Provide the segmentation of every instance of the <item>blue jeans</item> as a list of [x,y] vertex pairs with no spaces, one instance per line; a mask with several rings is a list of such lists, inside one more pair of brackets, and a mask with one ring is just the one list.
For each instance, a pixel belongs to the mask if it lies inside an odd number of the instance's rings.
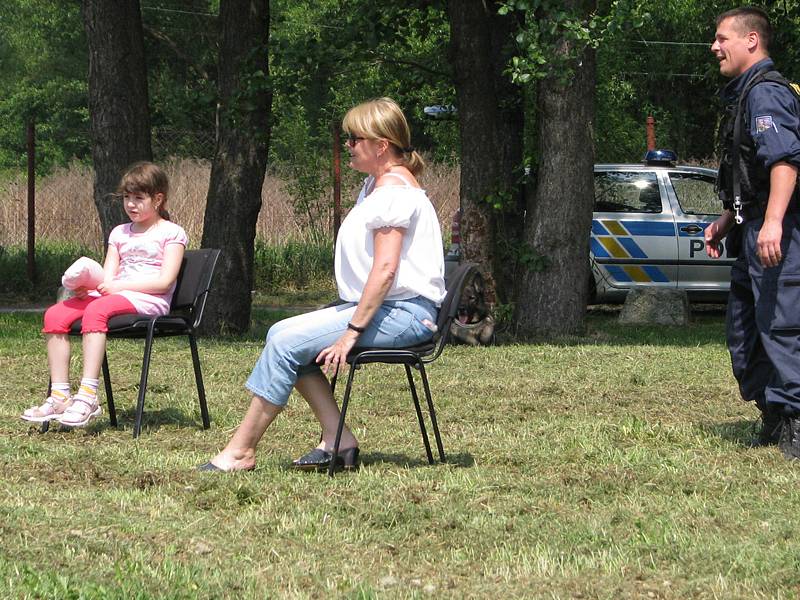
[[[265,346],[259,359],[246,383],[246,387],[254,394],[277,406],[285,406],[291,391],[298,378],[309,373],[317,372],[321,369],[314,361],[321,350],[333,344],[346,330],[356,308],[356,303],[346,303],[281,320],[268,330]],[[358,338],[357,345],[384,348],[396,348],[414,345],[430,340],[435,332],[422,321],[436,322],[438,310],[434,303],[424,297],[420,296],[405,300],[385,301],[379,308],[364,332]]]

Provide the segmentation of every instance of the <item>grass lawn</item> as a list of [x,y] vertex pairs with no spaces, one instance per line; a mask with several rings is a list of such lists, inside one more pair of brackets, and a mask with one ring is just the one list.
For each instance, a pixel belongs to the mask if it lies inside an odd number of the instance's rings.
[[286,465],[316,444],[317,430],[309,410],[297,396],[262,441],[256,472],[231,475],[194,472],[231,436],[249,400],[242,385],[261,348],[266,324],[281,313],[257,313],[254,336],[243,340],[202,340],[200,349],[212,420],[209,432],[201,429],[187,344],[172,340],[156,342],[142,437],[133,441],[131,431],[142,346],[135,342],[111,342],[109,355],[121,430],[108,427],[106,414],[85,430],[41,434],[17,418],[23,409],[41,400],[47,381],[44,347],[38,334],[38,314],[0,314],[0,598],[21,598],[796,598],[800,593],[800,540],[794,515],[800,503],[800,465],[784,460],[775,448],[748,449],[756,408],[740,402],[729,369],[721,313],[702,314],[687,328],[624,328],[611,313],[592,313],[587,336],[562,343],[450,349],[429,370],[449,463],[428,466],[401,370],[371,365],[358,375],[350,422],[360,439],[364,465],[360,471],[335,477],[289,471]]

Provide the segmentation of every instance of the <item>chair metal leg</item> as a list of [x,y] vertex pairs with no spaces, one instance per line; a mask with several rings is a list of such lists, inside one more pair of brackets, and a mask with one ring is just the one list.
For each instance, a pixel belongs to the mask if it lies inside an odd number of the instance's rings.
[[106,398],[107,406],[109,413],[109,418],[110,424],[114,427],[118,427],[114,401],[107,356],[107,353],[104,353],[104,358],[102,364],[102,373]]
[[335,394],[336,385],[338,376],[338,370],[337,373],[333,375],[333,376],[330,383],[331,387],[331,390],[332,394]]
[[444,463],[446,460],[442,442],[438,426],[434,407],[424,364],[420,361],[419,366],[427,401],[432,427],[434,431],[435,439],[441,462]]
[[404,365],[407,376],[411,393],[413,399],[418,420],[429,464],[433,464],[434,460],[431,449],[428,436],[423,417],[416,388],[411,371],[411,367],[407,364]]
[[339,421],[330,464],[328,470],[328,474],[331,479],[334,475],[342,432],[345,423],[346,413],[350,397],[353,379],[356,369],[356,361],[350,367],[344,396],[342,402]]
[[188,335],[189,339],[195,376],[198,391],[199,401],[203,426],[204,430],[210,428],[210,421],[205,392],[199,359],[199,355],[195,338],[193,332]]
[[133,434],[133,438],[137,438],[140,434],[143,416],[144,404],[148,378],[150,360],[152,349],[154,322],[151,322],[149,326],[145,344],[143,360],[137,404]]

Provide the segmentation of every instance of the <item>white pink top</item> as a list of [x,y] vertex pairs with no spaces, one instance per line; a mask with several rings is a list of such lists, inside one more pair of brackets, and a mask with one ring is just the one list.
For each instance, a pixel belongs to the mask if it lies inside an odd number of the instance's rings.
[[385,185],[372,189],[375,180],[370,176],[366,179],[354,207],[348,214],[338,232],[335,254],[335,273],[340,299],[350,302],[358,302],[373,264],[374,254],[374,229],[385,227],[398,227],[406,230],[402,242],[399,266],[391,287],[386,296],[385,300],[400,300],[422,296],[440,305],[445,296],[443,246],[440,227],[435,210],[424,190],[410,185],[400,176],[393,174],[403,180],[406,185]]
[[[114,278],[115,281],[128,281],[147,278],[157,277],[162,265],[166,247],[171,244],[187,245],[188,240],[184,229],[171,221],[163,220],[143,233],[133,233],[131,223],[122,224],[114,228],[109,236],[109,246],[115,246],[120,258],[119,268]],[[132,303],[139,314],[158,316],[168,314],[175,287],[175,282],[165,294],[153,294],[127,290],[118,292]]]

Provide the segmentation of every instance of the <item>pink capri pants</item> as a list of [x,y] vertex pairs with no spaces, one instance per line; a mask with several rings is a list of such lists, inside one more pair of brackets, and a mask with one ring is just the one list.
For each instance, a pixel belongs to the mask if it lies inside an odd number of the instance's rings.
[[111,317],[123,314],[134,314],[138,311],[124,296],[116,294],[98,297],[71,298],[53,305],[45,312],[42,332],[46,334],[65,334],[69,332],[72,324],[77,320],[82,318],[81,333],[108,332],[108,322]]

